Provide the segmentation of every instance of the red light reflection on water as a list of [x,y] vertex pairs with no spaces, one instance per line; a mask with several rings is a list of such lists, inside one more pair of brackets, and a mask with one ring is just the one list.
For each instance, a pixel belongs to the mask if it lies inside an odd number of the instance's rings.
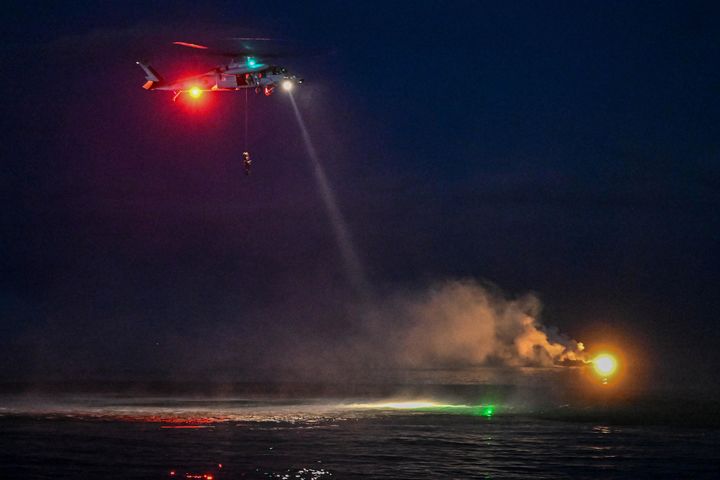
[[168,424],[167,428],[206,428],[216,423],[227,421],[227,418],[219,417],[183,417],[173,416],[151,415],[118,415],[111,418],[116,421],[136,423],[157,423]]
[[198,473],[192,472],[186,472],[180,475],[178,469],[173,469],[169,470],[168,475],[175,478],[182,478],[192,480],[214,480],[218,477],[215,476],[220,473],[223,468],[223,463],[217,463],[217,472],[213,473],[213,472]]
[[214,426],[210,425],[163,425],[159,428],[164,429],[198,429],[211,428]]
[[[190,479],[207,480],[214,480],[215,478],[213,474],[209,473],[196,473],[186,472],[182,478]],[[173,477],[177,477],[177,473],[174,469],[169,472],[169,476]]]

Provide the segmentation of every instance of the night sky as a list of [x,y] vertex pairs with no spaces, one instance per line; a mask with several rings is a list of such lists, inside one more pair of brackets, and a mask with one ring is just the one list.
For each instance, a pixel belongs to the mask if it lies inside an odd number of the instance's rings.
[[[720,253],[720,10],[716,2],[180,2],[15,2],[3,8],[0,54],[3,83],[1,129],[2,246],[0,288],[0,380],[205,378],[215,370],[241,380],[265,356],[281,356],[299,342],[322,349],[360,329],[350,313],[353,296],[287,95],[251,96],[249,143],[243,140],[244,93],[207,95],[197,107],[171,102],[171,93],[143,91],[144,76],[134,60],[146,59],[166,77],[204,71],[213,61],[169,46],[171,40],[256,35],[293,40],[314,53],[281,62],[306,80],[295,94],[355,242],[374,295],[383,296],[449,279],[489,280],[512,297],[534,291],[544,303],[542,321],[587,344],[610,342],[630,351],[660,385],[711,386],[720,367]],[[240,153],[249,147],[255,161],[252,177],[243,176]]]

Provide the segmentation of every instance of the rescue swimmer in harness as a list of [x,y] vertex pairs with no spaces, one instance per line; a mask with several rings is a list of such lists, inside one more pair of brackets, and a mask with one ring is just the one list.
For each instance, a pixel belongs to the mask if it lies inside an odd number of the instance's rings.
[[249,152],[246,151],[242,153],[243,163],[246,175],[250,175],[252,163]]

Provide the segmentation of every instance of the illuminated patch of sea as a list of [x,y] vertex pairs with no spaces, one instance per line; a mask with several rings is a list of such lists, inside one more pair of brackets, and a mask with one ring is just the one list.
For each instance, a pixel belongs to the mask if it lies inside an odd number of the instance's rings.
[[0,478],[46,479],[54,478],[153,479],[177,478],[203,480],[269,478],[283,479],[364,478],[394,479],[535,478],[718,478],[720,431],[716,426],[669,424],[659,421],[632,420],[633,412],[602,413],[568,409],[565,405],[535,409],[520,405],[483,403],[445,403],[422,398],[369,400],[267,400],[249,399],[127,398],[111,396],[29,397],[0,396]]

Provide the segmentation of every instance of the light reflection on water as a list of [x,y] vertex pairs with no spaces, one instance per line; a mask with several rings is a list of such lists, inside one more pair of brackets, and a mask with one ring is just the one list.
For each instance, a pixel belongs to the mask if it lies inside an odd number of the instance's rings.
[[308,427],[317,424],[324,424],[371,416],[385,416],[393,412],[449,414],[493,416],[497,411],[497,407],[491,403],[473,405],[465,404],[451,404],[429,400],[400,400],[369,402],[349,402],[269,403],[241,400],[205,401],[200,400],[154,399],[150,402],[132,398],[120,399],[115,397],[107,399],[95,398],[91,400],[70,398],[52,400],[19,398],[9,402],[0,411],[0,416],[31,416],[49,419],[67,419],[130,422],[160,423],[165,428],[211,427],[216,424],[228,422],[258,422],[281,423]]
[[[225,401],[102,397],[41,399],[1,398],[0,478],[168,478],[168,473],[202,475],[211,472],[215,480],[242,478],[304,479],[337,478],[558,478],[678,476],[711,477],[720,458],[715,447],[720,441],[717,430],[615,425],[558,418],[547,420],[533,412],[499,404],[497,414],[489,418],[475,414],[477,405],[440,402],[424,399],[388,399],[375,402],[342,401],[266,401],[235,399]],[[207,468],[222,462],[221,471]]]

